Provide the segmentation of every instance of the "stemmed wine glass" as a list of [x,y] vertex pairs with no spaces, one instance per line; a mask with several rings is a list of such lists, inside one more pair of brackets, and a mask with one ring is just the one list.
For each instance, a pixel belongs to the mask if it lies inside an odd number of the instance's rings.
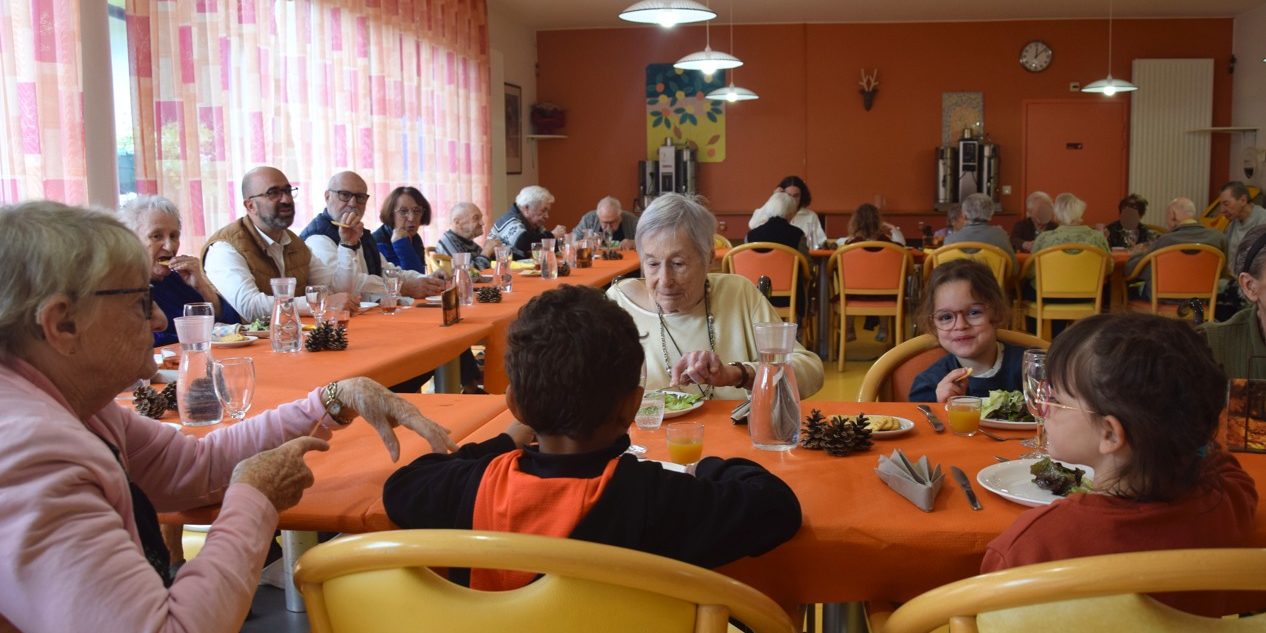
[[1034,438],[1022,441],[1022,445],[1034,449],[1021,458],[1040,458],[1046,456],[1046,441],[1044,427],[1043,411],[1038,401],[1043,398],[1049,389],[1046,356],[1046,351],[1037,349],[1027,349],[1023,355],[1023,389],[1026,405],[1029,411],[1034,417],[1036,424],[1036,434]]
[[213,381],[215,393],[222,403],[227,416],[234,420],[242,420],[252,404],[256,381],[255,371],[252,358],[246,357],[234,357],[215,361],[213,371]]
[[317,324],[322,323],[326,309],[326,303],[329,293],[327,286],[323,285],[309,285],[305,287],[305,298]]

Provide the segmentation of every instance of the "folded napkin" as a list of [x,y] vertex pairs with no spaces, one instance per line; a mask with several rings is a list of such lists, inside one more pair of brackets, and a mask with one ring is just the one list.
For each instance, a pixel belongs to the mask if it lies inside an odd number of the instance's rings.
[[942,486],[943,478],[940,466],[930,468],[927,456],[920,457],[916,462],[910,462],[900,449],[896,449],[890,456],[880,456],[876,471],[883,482],[925,512],[932,512],[935,499]]
[[238,334],[243,325],[239,324],[229,324],[217,323],[213,325],[212,332],[212,340],[218,340],[230,335]]
[[535,268],[535,262],[530,259],[526,259],[522,260],[513,260],[510,265],[511,270],[526,270]]

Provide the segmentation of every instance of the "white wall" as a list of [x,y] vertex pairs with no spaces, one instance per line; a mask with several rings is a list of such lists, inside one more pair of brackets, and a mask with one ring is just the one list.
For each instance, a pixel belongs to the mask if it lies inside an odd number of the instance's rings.
[[525,136],[531,132],[528,117],[531,104],[536,102],[536,73],[537,51],[535,29],[527,26],[522,18],[506,8],[497,0],[488,0],[488,13],[491,73],[490,78],[490,104],[492,151],[491,199],[493,208],[485,210],[493,219],[500,216],[510,205],[514,197],[523,186],[537,183],[538,173],[535,141],[523,140],[523,174],[507,175],[505,161],[506,154],[504,120],[504,83],[511,83],[522,87],[522,118]]
[[[1258,8],[1236,17],[1234,21],[1233,53],[1237,60],[1233,84],[1233,95],[1232,126],[1259,127],[1257,134],[1232,134],[1230,160],[1230,179],[1243,179],[1244,148],[1254,143],[1259,150],[1266,150],[1266,64],[1262,61],[1266,54],[1266,4]],[[1260,187],[1266,183],[1266,177],[1262,173],[1266,168],[1259,151],[1257,168],[1251,182]]]

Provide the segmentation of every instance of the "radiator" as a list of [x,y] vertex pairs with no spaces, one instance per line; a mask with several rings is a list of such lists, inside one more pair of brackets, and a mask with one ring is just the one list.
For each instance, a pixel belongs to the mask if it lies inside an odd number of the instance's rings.
[[1209,198],[1211,135],[1207,130],[1212,123],[1213,79],[1214,65],[1212,59],[1135,59],[1131,81],[1140,88],[1131,94],[1129,191],[1142,195],[1150,202],[1144,222],[1164,226],[1165,207],[1170,200],[1180,196],[1191,197],[1199,210]]

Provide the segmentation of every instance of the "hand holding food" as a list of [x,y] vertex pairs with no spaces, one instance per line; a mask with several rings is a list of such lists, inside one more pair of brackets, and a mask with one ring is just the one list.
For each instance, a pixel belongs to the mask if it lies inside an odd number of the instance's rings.
[[970,375],[970,369],[960,368],[947,373],[938,384],[936,389],[937,401],[942,403],[948,401],[949,398],[956,396],[966,395],[967,391],[967,379]]

